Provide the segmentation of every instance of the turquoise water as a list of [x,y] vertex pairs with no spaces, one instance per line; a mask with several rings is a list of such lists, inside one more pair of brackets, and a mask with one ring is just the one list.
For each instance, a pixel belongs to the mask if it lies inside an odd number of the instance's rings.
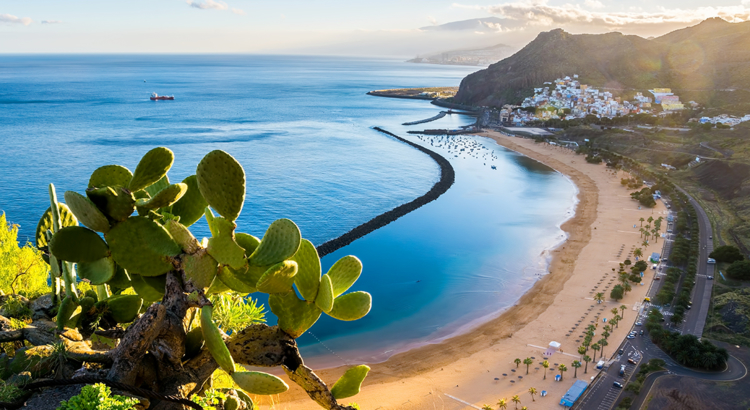
[[[319,245],[370,219],[427,192],[440,175],[437,165],[424,154],[370,128],[376,125],[433,149],[450,160],[456,171],[456,184],[439,199],[322,259],[326,269],[344,254],[358,255],[366,268],[353,289],[370,291],[374,298],[372,313],[358,322],[339,322],[324,316],[299,342],[309,363],[332,364],[382,360],[402,349],[447,337],[512,305],[546,269],[545,251],[564,239],[558,225],[571,215],[576,188],[561,175],[544,166],[478,137],[454,137],[448,141],[407,135],[408,129],[453,128],[473,122],[471,117],[450,115],[431,123],[408,127],[399,124],[435,116],[441,109],[423,101],[391,99],[365,96],[372,89],[430,86],[454,86],[474,68],[407,64],[395,60],[260,56],[5,56],[0,61],[0,209],[20,227],[21,237],[31,236],[39,216],[48,205],[46,184],[55,182],[59,195],[66,190],[82,191],[93,168],[115,162],[134,169],[141,155],[154,146],[168,146],[177,156],[169,177],[178,181],[193,173],[200,158],[213,148],[227,150],[242,163],[248,174],[248,198],[238,222],[240,230],[260,236],[272,220],[288,216],[300,225],[303,235]],[[150,92],[177,96],[175,101],[150,102]],[[209,233],[203,220],[194,226],[197,236]]]

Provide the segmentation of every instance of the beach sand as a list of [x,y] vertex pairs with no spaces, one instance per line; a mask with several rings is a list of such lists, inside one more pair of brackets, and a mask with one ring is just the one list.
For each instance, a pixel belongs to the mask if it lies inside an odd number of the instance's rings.
[[[574,217],[561,226],[569,235],[566,242],[552,252],[550,274],[543,277],[510,308],[497,317],[461,335],[395,355],[382,363],[374,364],[360,394],[340,401],[345,404],[355,402],[363,409],[479,409],[484,404],[496,405],[498,399],[519,395],[522,405],[532,409],[559,409],[559,400],[576,379],[571,363],[581,357],[576,353],[586,326],[596,322],[601,329],[604,318],[612,318],[611,309],[626,304],[624,319],[610,337],[604,351],[607,357],[612,356],[636,319],[637,311],[653,277],[653,269],[645,273],[645,286],[636,286],[620,303],[609,299],[609,292],[618,280],[613,270],[643,243],[635,224],[640,225],[639,218],[666,216],[666,209],[660,201],[655,209],[638,209],[638,203],[629,197],[629,190],[619,184],[624,172],[616,174],[605,166],[586,163],[583,157],[569,150],[546,144],[537,144],[528,139],[516,138],[493,132],[479,134],[494,139],[498,144],[537,160],[568,176],[579,189],[579,200]],[[296,384],[290,383],[290,391],[279,396],[257,398],[262,407],[278,409],[319,409]],[[540,365],[545,348],[552,340],[561,343],[561,351],[550,356],[546,380]],[[347,368],[315,370],[331,386]],[[596,374],[595,363],[591,362],[585,375],[583,367],[578,370],[577,378],[588,382]],[[553,381],[558,362],[569,367],[562,382]],[[535,358],[526,375],[526,365],[515,366],[513,359]],[[549,392],[546,397],[536,396],[534,402],[527,391],[531,387]],[[661,251],[662,240],[643,249],[644,255]],[[598,305],[592,298],[598,292],[605,292],[606,301]]]

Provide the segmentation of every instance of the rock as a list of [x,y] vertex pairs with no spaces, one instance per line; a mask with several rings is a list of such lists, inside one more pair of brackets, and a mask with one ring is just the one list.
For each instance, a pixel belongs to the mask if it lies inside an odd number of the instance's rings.
[[6,382],[8,384],[13,384],[17,386],[21,386],[27,384],[32,380],[32,376],[29,371],[25,371],[17,374],[14,374],[9,377]]
[[54,299],[52,293],[48,293],[38,298],[31,302],[31,308],[33,312],[33,319],[44,318],[51,318],[55,315],[53,313],[54,303]]

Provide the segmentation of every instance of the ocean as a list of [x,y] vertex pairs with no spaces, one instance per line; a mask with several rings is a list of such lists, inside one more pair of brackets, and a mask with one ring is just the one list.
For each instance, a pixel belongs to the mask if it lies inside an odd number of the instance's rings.
[[[396,60],[297,56],[225,55],[154,56],[150,55],[74,55],[70,56],[3,56],[0,64],[0,210],[19,227],[21,239],[32,239],[37,220],[49,204],[46,185],[54,182],[59,196],[68,189],[83,192],[91,172],[99,166],[115,163],[134,169],[143,153],[156,146],[165,146],[175,151],[176,161],[168,176],[176,182],[194,173],[197,163],[209,150],[222,149],[239,159],[247,173],[247,198],[237,229],[260,237],[269,223],[284,216],[297,222],[304,236],[317,245],[338,236],[384,212],[426,193],[439,178],[439,166],[427,155],[371,128],[378,126],[438,152],[450,161],[456,172],[456,183],[439,199],[323,258],[324,270],[348,253],[363,260],[364,272],[352,290],[366,290],[374,296],[371,314],[356,322],[340,322],[325,316],[299,341],[303,355],[311,364],[334,365],[381,361],[395,353],[459,333],[509,307],[546,271],[549,250],[565,239],[559,225],[573,214],[576,190],[562,174],[480,137],[417,137],[405,131],[428,128],[454,128],[474,122],[470,116],[450,115],[431,123],[407,127],[400,124],[432,117],[442,109],[427,102],[366,96],[366,92],[375,89],[458,85],[475,67],[410,64]],[[197,237],[209,235],[204,219],[192,228]],[[174,101],[149,101],[150,93],[176,96]],[[269,310],[269,324],[276,322]]]

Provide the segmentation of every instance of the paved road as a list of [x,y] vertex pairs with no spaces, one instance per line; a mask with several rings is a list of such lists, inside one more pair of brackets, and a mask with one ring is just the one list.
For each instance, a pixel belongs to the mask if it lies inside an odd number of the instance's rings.
[[706,213],[700,205],[686,192],[680,188],[677,188],[687,195],[691,204],[696,210],[699,226],[699,248],[700,254],[698,262],[698,268],[695,285],[691,297],[693,304],[692,308],[688,310],[685,316],[685,320],[682,326],[682,333],[695,335],[700,338],[702,335],[708,312],[712,293],[713,281],[707,277],[713,277],[715,265],[707,263],[708,256],[713,250],[712,231],[710,221]]
[[[641,353],[633,346],[626,342],[626,346],[622,349],[624,354],[617,354],[613,359],[601,372],[596,380],[596,382],[589,387],[585,396],[576,404],[576,408],[586,409],[607,410],[611,408],[617,401],[622,392],[622,388],[615,387],[614,382],[619,382],[623,387],[627,384],[633,376],[636,369],[641,359]],[[625,370],[624,375],[620,376],[619,372],[622,365],[625,365]],[[629,363],[627,359],[632,359],[636,364]]]

